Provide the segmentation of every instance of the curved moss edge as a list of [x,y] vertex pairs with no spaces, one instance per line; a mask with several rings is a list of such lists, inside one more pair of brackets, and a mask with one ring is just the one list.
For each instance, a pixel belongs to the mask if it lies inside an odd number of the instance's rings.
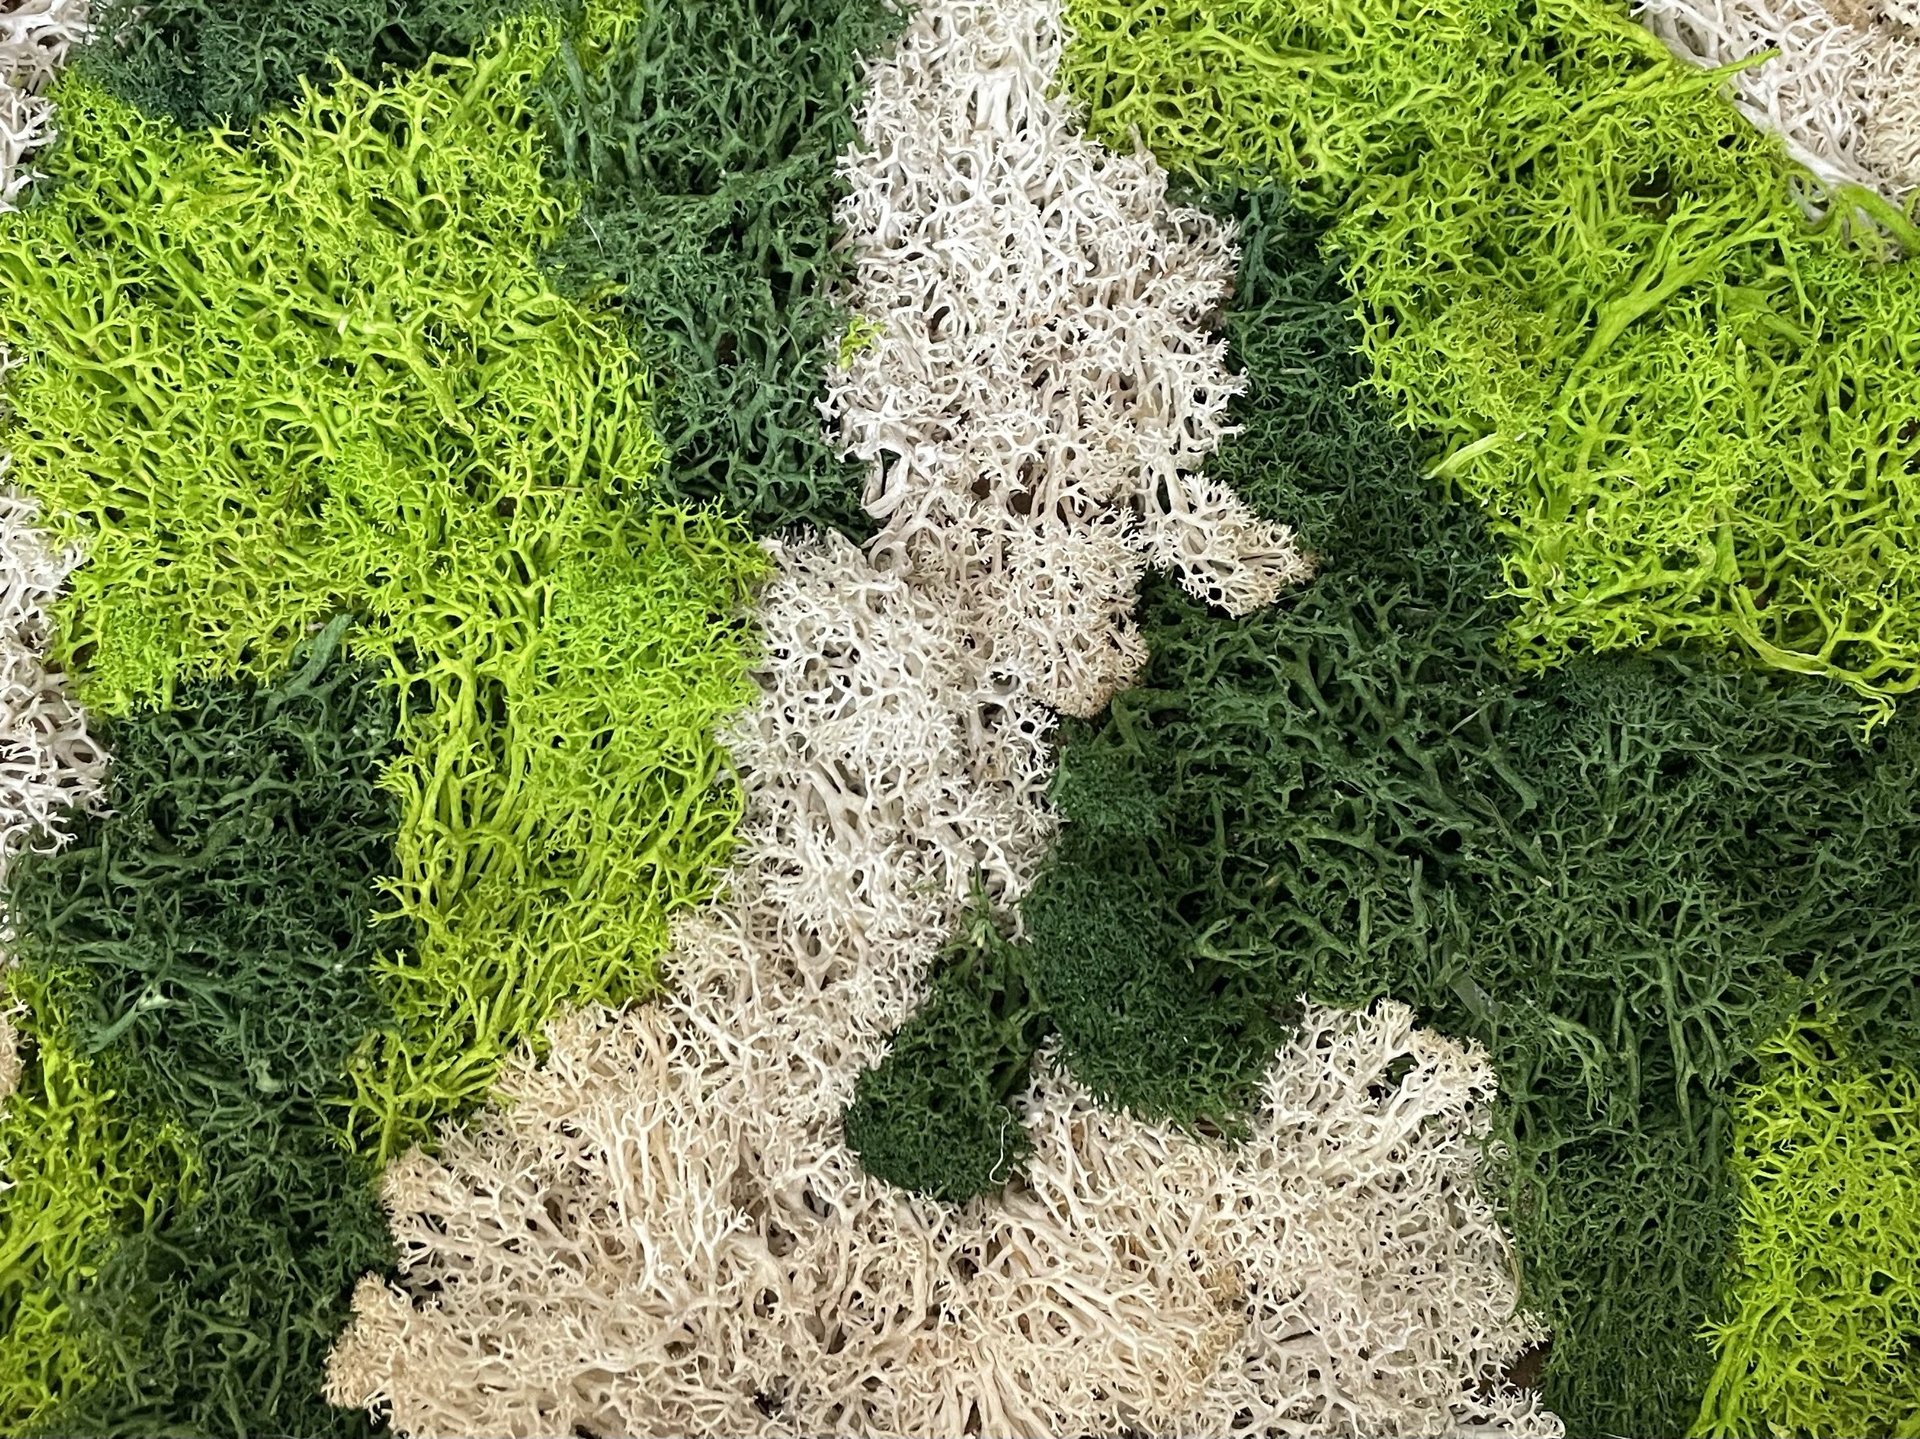
[[1483,507],[1502,548],[1497,587],[1515,598],[1504,642],[1525,668],[1545,668],[1582,653],[1696,642],[1850,685],[1880,718],[1920,681],[1920,588],[1903,556],[1920,552],[1920,513],[1909,496],[1920,388],[1911,339],[1920,321],[1920,228],[1882,199],[1854,186],[1810,198],[1811,180],[1726,100],[1723,75],[1682,65],[1615,0],[1452,0],[1439,6],[1382,0],[1212,5],[1206,0],[1069,0],[1066,15],[1076,37],[1062,70],[1098,134],[1123,147],[1144,143],[1168,167],[1212,183],[1291,182],[1333,229],[1359,304],[1372,383],[1402,420],[1428,433],[1442,474]]
[[1512,610],[1494,600],[1500,558],[1475,507],[1434,494],[1417,439],[1357,392],[1366,377],[1338,263],[1319,252],[1320,227],[1272,189],[1223,197],[1242,224],[1245,255],[1227,329],[1251,382],[1215,471],[1265,510],[1293,521],[1320,555],[1320,579],[1273,611],[1228,621],[1161,584],[1142,607],[1152,663],[1098,721],[1063,725],[1053,796],[1064,821],[1057,852],[1023,906],[1025,941],[966,947],[933,976],[931,999],[860,1085],[847,1133],[868,1164],[896,1182],[958,1200],[1004,1177],[967,1157],[995,1152],[1005,1083],[1043,1037],[1104,1102],[1206,1129],[1232,1132],[1296,997],[1354,1005],[1390,993],[1446,1032],[1486,1044],[1501,1078],[1503,1155],[1491,1170],[1517,1238],[1526,1301],[1556,1328],[1541,1383],[1573,1433],[1681,1433],[1694,1421],[1715,1360],[1703,1328],[1717,1316],[1735,1229],[1732,1098],[1756,1071],[1756,1049],[1813,995],[1825,996],[1865,1043],[1909,1042],[1914,1033],[1920,899],[1881,910],[1863,928],[1850,896],[1898,895],[1920,852],[1920,729],[1903,717],[1866,739],[1844,688],[1742,669],[1706,652],[1580,658],[1546,677],[1516,674],[1500,642]]

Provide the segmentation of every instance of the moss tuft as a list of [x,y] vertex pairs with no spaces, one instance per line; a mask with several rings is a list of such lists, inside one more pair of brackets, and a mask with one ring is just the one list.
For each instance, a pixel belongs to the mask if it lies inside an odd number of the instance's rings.
[[[1097,720],[1062,725],[1054,797],[1063,821],[1059,845],[1024,902],[1019,984],[981,997],[954,1053],[1000,1073],[1039,1035],[1057,1034],[1062,1059],[1106,1100],[1197,1126],[1234,1125],[1298,998],[1354,1006],[1390,994],[1448,1033],[1485,1044],[1501,1081],[1502,1188],[1522,1267],[1523,1296],[1556,1330],[1544,1377],[1546,1400],[1575,1433],[1683,1433],[1714,1365],[1704,1338],[1734,1233],[1731,1097],[1753,1073],[1755,1049],[1818,991],[1851,1010],[1853,1030],[1879,1044],[1912,1043],[1920,1013],[1920,725],[1903,716],[1867,741],[1844,688],[1733,668],[1711,654],[1584,657],[1547,676],[1517,676],[1500,648],[1512,607],[1492,599],[1500,559],[1475,508],[1434,495],[1412,438],[1355,390],[1365,377],[1337,264],[1317,254],[1318,227],[1271,191],[1234,197],[1246,247],[1227,330],[1251,382],[1214,470],[1252,500],[1293,517],[1322,564],[1315,583],[1273,609],[1233,621],[1156,582],[1141,606],[1150,664]],[[1884,897],[1863,928],[1855,897]]]
[[[27,1111],[6,1124],[61,1122],[52,1135],[17,1132],[5,1173],[31,1200],[69,1189],[28,1225],[52,1236],[17,1296],[22,1312],[61,1318],[11,1340],[44,1344],[59,1377],[27,1402],[15,1378],[0,1410],[44,1432],[169,1434],[328,1433],[363,1427],[319,1401],[319,1374],[357,1276],[392,1257],[370,1170],[343,1151],[328,1100],[338,1098],[349,1053],[382,1014],[372,980],[375,884],[390,865],[395,803],[379,784],[395,742],[392,697],[339,657],[344,621],[333,622],[300,654],[298,667],[271,689],[228,683],[189,686],[176,709],[113,723],[109,817],[81,816],[66,848],[23,855],[10,872],[6,900],[20,982],[57,1002],[30,1015],[40,1040]],[[180,1137],[191,1168],[182,1168],[149,1136]],[[71,1145],[57,1166],[42,1144],[57,1135]]]
[[1909,1436],[1920,1433],[1920,1376],[1912,1359],[1920,1343],[1920,1085],[1910,1066],[1911,1052],[1880,1062],[1860,1053],[1831,1018],[1805,1016],[1760,1048],[1761,1072],[1736,1098],[1733,1167],[1739,1185],[1740,1210],[1727,1317],[1711,1331],[1718,1360],[1694,1433],[1715,1436],[1773,1434]]
[[653,4],[607,23],[596,43],[568,48],[544,90],[559,176],[584,190],[584,206],[551,257],[571,288],[611,283],[639,329],[648,369],[658,384],[655,420],[672,461],[665,482],[684,502],[716,502],[765,531],[803,522],[859,536],[872,527],[861,507],[862,469],[840,458],[823,429],[817,408],[827,364],[847,333],[847,316],[835,296],[850,268],[834,242],[840,155],[854,143],[861,56],[884,48],[901,21],[883,0],[704,0],[697,4]]
[[96,83],[150,115],[169,118],[191,130],[223,125],[244,128],[260,114],[298,102],[305,85],[326,86],[343,74],[372,83],[415,69],[437,54],[462,54],[483,38],[488,26],[514,5],[512,0],[210,0],[103,0],[93,8],[94,39],[76,58],[77,68]]

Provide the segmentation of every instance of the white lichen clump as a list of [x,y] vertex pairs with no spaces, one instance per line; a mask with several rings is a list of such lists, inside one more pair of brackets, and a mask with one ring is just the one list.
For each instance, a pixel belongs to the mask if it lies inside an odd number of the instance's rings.
[[88,13],[87,0],[19,0],[0,13],[0,210],[15,209],[22,191],[36,178],[28,163],[32,155],[52,139],[52,106],[43,93],[73,46],[86,37]]
[[838,1149],[804,1176],[768,1169],[761,1150],[780,1100],[711,1067],[699,1014],[672,1007],[574,1014],[553,1029],[546,1064],[518,1063],[502,1083],[502,1103],[430,1158],[417,1151],[390,1168],[385,1187],[401,1249],[401,1286],[366,1278],[329,1375],[332,1397],[388,1411],[408,1435],[1074,1435],[1133,1429],[1185,1435],[1555,1434],[1559,1428],[1534,1397],[1502,1382],[1503,1361],[1538,1335],[1515,1319],[1506,1240],[1474,1181],[1492,1080],[1482,1055],[1417,1029],[1405,1007],[1385,1003],[1366,1016],[1310,1007],[1297,1040],[1275,1060],[1251,1143],[1214,1145],[1098,1109],[1070,1082],[1049,1074],[1026,1097],[1036,1153],[1005,1196],[951,1211],[889,1191]]
[[1209,320],[1229,295],[1235,256],[1230,227],[1200,211],[1167,205],[1165,174],[1149,156],[1116,156],[1084,137],[1067,99],[1053,92],[1063,36],[1053,0],[948,0],[924,6],[893,57],[869,69],[860,147],[842,163],[850,191],[839,216],[855,257],[858,348],[830,381],[826,410],[852,454],[871,463],[865,505],[885,526],[873,556],[965,620],[992,666],[1062,712],[1090,715],[1134,676],[1146,655],[1131,618],[1137,586],[1148,563],[1174,571],[1191,592],[1237,615],[1266,604],[1309,573],[1288,527],[1262,520],[1200,468],[1226,432],[1226,408],[1239,387]]
[[102,801],[106,768],[106,754],[89,734],[85,714],[69,693],[64,676],[48,669],[43,658],[49,637],[47,606],[57,597],[79,556],[54,549],[35,525],[36,511],[31,502],[0,489],[0,880],[4,880],[9,861],[25,849],[55,847],[67,837],[67,821],[74,810],[95,809]]
[[328,1376],[332,1400],[385,1412],[406,1435],[906,1435],[1112,1433],[1122,1426],[1182,1434],[1554,1433],[1554,1418],[1501,1380],[1502,1365],[1538,1335],[1517,1312],[1508,1243],[1475,1179],[1494,1082],[1483,1055],[1417,1029],[1401,1005],[1358,1017],[1312,1008],[1295,1043],[1276,1060],[1250,1144],[1213,1145],[1097,1109],[1076,1085],[1045,1067],[1025,1102],[1036,1154],[1008,1192],[953,1211],[866,1175],[839,1132],[855,1079],[917,1002],[933,949],[965,910],[976,869],[996,904],[1017,901],[1048,841],[1039,722],[999,695],[953,683],[966,658],[950,619],[842,540],[778,547],[782,573],[765,597],[763,700],[735,743],[750,806],[727,896],[678,931],[673,1000],[625,1014],[577,1013],[554,1028],[544,1065],[523,1056],[503,1082],[499,1106],[389,1169],[385,1189],[403,1259],[399,1285],[365,1279]]
[[1898,201],[1920,186],[1920,10],[1899,0],[1639,0],[1640,18],[1681,58],[1710,68],[1730,64],[1776,49],[1781,53],[1741,70],[1730,82],[1735,103],[1754,124],[1780,136],[1790,155],[1826,183],[1863,185]]

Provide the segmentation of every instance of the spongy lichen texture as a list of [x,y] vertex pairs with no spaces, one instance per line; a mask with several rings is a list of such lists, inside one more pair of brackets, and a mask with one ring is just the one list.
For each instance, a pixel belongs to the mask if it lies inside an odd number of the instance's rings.
[[49,543],[38,527],[36,506],[18,496],[0,489],[0,884],[4,882],[10,858],[21,850],[55,847],[69,834],[71,812],[99,806],[107,760],[64,676],[48,668],[44,653],[52,635],[48,611],[79,556]]
[[900,19],[879,0],[705,0],[612,8],[598,34],[568,47],[543,91],[556,174],[585,191],[581,211],[550,257],[570,286],[613,282],[624,310],[636,319],[655,394],[654,420],[671,458],[663,482],[684,501],[718,501],[762,530],[802,522],[857,535],[870,526],[860,504],[860,470],[836,454],[816,411],[823,375],[847,322],[837,296],[850,264],[834,240],[833,210],[844,188],[834,162],[852,141],[862,56],[884,49]]
[[1920,515],[1910,485],[1920,394],[1912,337],[1920,326],[1920,267],[1892,245],[1920,238],[1889,204],[1862,190],[1839,195],[1821,226],[1806,220],[1786,156],[1721,98],[1722,78],[1682,65],[1621,9],[1603,1],[1321,0],[1315,3],[1071,0],[1077,40],[1063,69],[1101,135],[1150,147],[1169,167],[1215,179],[1296,182],[1315,208],[1340,217],[1332,237],[1349,267],[1378,384],[1403,420],[1431,433],[1445,472],[1485,507],[1505,550],[1500,582],[1518,596],[1507,644],[1527,664],[1550,664],[1574,653],[1692,640],[1742,649],[1784,669],[1840,678],[1879,704],[1920,684]]
[[1712,1334],[1720,1358],[1693,1432],[1725,1439],[1758,1433],[1909,1436],[1920,1432],[1920,1376],[1912,1360],[1920,1335],[1920,1092],[1908,1053],[1891,1060],[1866,1061],[1830,1019],[1805,1017],[1759,1048],[1760,1074],[1736,1099],[1733,1166],[1741,1191],[1740,1223],[1729,1277],[1730,1313]]
[[1031,1158],[1032,1140],[1013,1109],[1030,1076],[1032,1057],[1050,1033],[1045,1003],[1029,989],[1024,955],[997,928],[988,907],[981,903],[932,966],[925,994],[911,1020],[892,1035],[886,1060],[862,1072],[843,1119],[843,1140],[867,1171],[907,1190],[955,1205],[998,1190]]
[[1680,57],[1707,68],[1739,65],[1728,86],[1739,109],[1755,124],[1779,136],[1791,156],[1827,182],[1869,185],[1897,202],[1920,183],[1920,31],[1899,17],[1896,6],[1863,0],[1637,0],[1635,15]]
[[983,663],[1064,713],[1093,714],[1145,659],[1131,615],[1140,578],[1149,566],[1177,573],[1187,588],[1236,614],[1264,605],[1310,571],[1286,524],[1258,515],[1200,468],[1218,442],[1234,382],[1209,319],[1229,289],[1232,233],[1207,214],[1169,199],[1167,175],[1151,156],[1113,152],[1086,137],[1074,106],[1054,87],[1064,37],[1055,0],[950,0],[921,7],[895,51],[872,69],[860,119],[860,143],[841,162],[850,187],[840,217],[856,261],[854,297],[859,325],[830,377],[825,408],[848,451],[869,462],[864,502],[881,527],[870,552],[967,621]]
[[481,1097],[506,1047],[538,1030],[562,999],[616,1001],[649,986],[671,911],[700,897],[738,812],[712,730],[747,697],[738,615],[763,560],[727,518],[657,506],[661,446],[648,424],[647,385],[623,320],[554,289],[539,256],[565,232],[572,210],[542,179],[545,146],[530,118],[537,87],[559,53],[561,22],[534,14],[504,23],[471,56],[443,59],[385,89],[347,78],[239,136],[185,134],[70,76],[60,94],[66,140],[46,201],[0,224],[0,332],[24,361],[10,392],[15,475],[58,538],[81,540],[89,556],[60,609],[56,659],[85,671],[83,698],[107,712],[166,705],[193,679],[276,676],[307,629],[341,609],[362,618],[349,643],[398,693],[403,752],[385,779],[401,801],[390,909],[418,930],[417,952],[397,925],[378,980],[390,1017],[356,1062],[351,1126],[383,1154],[424,1132],[429,1115]]
[[[1542,1438],[1562,1432],[1535,1396],[1503,1382],[1502,1363],[1538,1332],[1513,1315],[1507,1243],[1475,1178],[1492,1079],[1482,1054],[1415,1026],[1406,1007],[1387,1003],[1368,1015],[1316,1009],[1270,1067],[1252,1144],[1224,1148],[1104,1110],[1061,1075],[1039,1075],[1023,1101],[1038,1133],[1027,1181],[1005,1201],[954,1209],[906,1199],[854,1169],[829,1138],[810,1155],[806,1177],[772,1168],[764,1142],[806,1071],[749,1073],[729,1058],[717,1017],[652,1008],[575,1013],[557,1026],[546,1065],[513,1064],[499,1105],[448,1136],[440,1156],[411,1153],[390,1169],[385,1188],[403,1255],[399,1284],[364,1283],[329,1376],[339,1398],[391,1410],[397,1428],[425,1439],[481,1434],[888,1435],[1153,1433],[1299,1436],[1464,1433]],[[801,1055],[831,1065],[832,1038]]]
[[[382,1014],[373,983],[375,885],[390,865],[396,799],[379,784],[395,740],[395,697],[340,658],[345,620],[335,620],[298,657],[300,666],[274,686],[195,683],[174,710],[116,721],[109,816],[83,818],[63,849],[23,856],[9,876],[4,899],[16,965],[31,994],[59,995],[66,1034],[46,1029],[25,1118],[47,1122],[55,1099],[181,1133],[191,1145],[191,1182],[137,1189],[115,1177],[130,1157],[88,1140],[113,1128],[86,1129],[57,1166],[31,1142],[8,1154],[7,1178],[36,1198],[55,1186],[118,1197],[113,1247],[65,1251],[19,1295],[22,1308],[71,1306],[79,1335],[60,1340],[90,1360],[83,1388],[70,1374],[53,1410],[33,1427],[67,1433],[321,1433],[350,1428],[318,1398],[319,1372],[354,1279],[389,1255],[368,1168],[344,1151],[328,1101],[339,1099],[349,1053]],[[68,1042],[98,1059],[76,1065],[58,1052]],[[0,1409],[18,1418],[22,1396],[8,1393]],[[112,1074],[111,1090],[87,1081]]]
[[[1015,988],[978,994],[967,1062],[1004,1071],[1006,1037],[1055,1030],[1061,1059],[1104,1101],[1197,1124],[1242,1109],[1294,995],[1352,1004],[1390,993],[1448,1032],[1486,1043],[1499,1074],[1512,1165],[1503,1171],[1526,1297],[1555,1327],[1543,1392],[1574,1432],[1681,1433],[1694,1417],[1713,1359],[1704,1339],[1733,1230],[1730,1097],[1763,1042],[1814,988],[1840,995],[1856,1030],[1898,1044],[1914,1034],[1920,911],[1912,878],[1920,858],[1920,732],[1904,717],[1865,743],[1844,689],[1733,669],[1703,655],[1587,658],[1546,677],[1516,678],[1498,647],[1509,607],[1491,600],[1499,561],[1473,508],[1434,497],[1413,440],[1353,390],[1363,376],[1335,263],[1314,256],[1314,230],[1270,191],[1239,198],[1244,252],[1228,328],[1251,382],[1213,469],[1256,504],[1293,516],[1322,561],[1317,581],[1277,610],[1225,621],[1159,583],[1142,606],[1150,664],[1097,722],[1063,724],[1054,788],[1062,838],[1021,907],[1026,933]],[[932,1062],[915,1019],[901,1032],[887,1066]],[[882,1067],[869,1082],[909,1098],[928,1089]],[[1860,895],[1881,896],[1869,929],[1855,923]],[[900,1113],[902,1154],[922,1116]]]

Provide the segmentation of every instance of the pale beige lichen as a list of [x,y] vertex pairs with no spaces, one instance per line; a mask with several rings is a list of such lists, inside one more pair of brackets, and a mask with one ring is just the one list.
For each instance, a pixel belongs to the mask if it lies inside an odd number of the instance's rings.
[[1309,573],[1289,528],[1262,519],[1200,467],[1227,432],[1227,406],[1240,387],[1210,321],[1230,292],[1234,253],[1230,225],[1167,201],[1167,177],[1149,155],[1113,155],[1085,137],[1069,101],[1054,88],[1063,37],[1054,0],[946,0],[922,6],[895,54],[870,68],[859,147],[842,164],[849,191],[839,215],[857,266],[853,298],[865,342],[830,376],[827,409],[850,453],[871,463],[865,504],[883,526],[875,562],[902,573],[969,625],[990,664],[1063,712],[1090,715],[1134,676],[1146,655],[1130,615],[1147,564],[1171,569],[1192,592],[1236,615],[1268,603]]
[[1502,1383],[1502,1362],[1537,1334],[1515,1316],[1508,1246],[1474,1179],[1492,1081],[1482,1055],[1415,1028],[1405,1007],[1385,1003],[1366,1016],[1309,1007],[1298,1039],[1275,1060],[1251,1144],[1230,1149],[1097,1109],[1071,1082],[1047,1072],[1025,1101],[1036,1153],[1006,1197],[950,1210],[888,1190],[835,1145],[803,1176],[766,1163],[764,1096],[710,1059],[698,1017],[681,1006],[575,1014],[554,1028],[547,1063],[516,1062],[496,1108],[448,1138],[439,1158],[411,1153],[386,1178],[403,1268],[399,1286],[367,1278],[328,1377],[335,1399],[372,1407],[410,1435],[1099,1434],[1126,1428],[1187,1435],[1556,1434],[1536,1398]]
[[367,1279],[328,1372],[332,1399],[385,1413],[408,1435],[1099,1434],[1127,1425],[1187,1434],[1554,1432],[1534,1401],[1499,1384],[1499,1364],[1535,1336],[1517,1315],[1505,1237],[1473,1181],[1493,1083],[1483,1056],[1418,1030],[1398,1005],[1358,1018],[1316,1008],[1274,1068],[1252,1144],[1226,1148],[1106,1113],[1045,1063],[1025,1105],[1036,1154],[1008,1193],[953,1211],[867,1176],[839,1133],[854,1081],[916,1004],[935,943],[956,924],[975,886],[1003,910],[1022,895],[1047,842],[1042,719],[979,683],[960,630],[912,587],[836,537],[772,545],[779,572],[765,594],[761,702],[732,738],[749,801],[727,895],[677,929],[673,997],[645,1010],[575,1014],[554,1027],[544,1064],[522,1055],[503,1082],[498,1106],[390,1168],[385,1184],[404,1271],[398,1286]]
[[1682,58],[1709,68],[1727,65],[1775,50],[1779,53],[1739,71],[1729,83],[1735,103],[1756,125],[1780,136],[1790,155],[1828,184],[1858,183],[1900,201],[1920,184],[1920,41],[1909,12],[1880,0],[1642,0],[1635,6],[1643,21]]
[[4,880],[10,858],[26,849],[55,847],[67,837],[71,815],[78,810],[97,809],[102,801],[106,769],[106,753],[90,734],[83,710],[69,692],[64,676],[48,668],[44,656],[49,636],[48,607],[60,592],[79,555],[52,547],[35,524],[37,513],[32,502],[0,489],[0,880]]
[[0,210],[15,208],[21,193],[36,176],[29,166],[33,155],[53,138],[52,106],[43,94],[72,47],[86,37],[88,16],[87,0],[18,0],[0,12]]
[[[17,1088],[22,1074],[23,1060],[20,1049],[19,1035],[15,1023],[17,1008],[6,1004],[0,999],[0,1111],[4,1111],[5,1101]],[[0,983],[4,983],[5,960],[0,959]]]

